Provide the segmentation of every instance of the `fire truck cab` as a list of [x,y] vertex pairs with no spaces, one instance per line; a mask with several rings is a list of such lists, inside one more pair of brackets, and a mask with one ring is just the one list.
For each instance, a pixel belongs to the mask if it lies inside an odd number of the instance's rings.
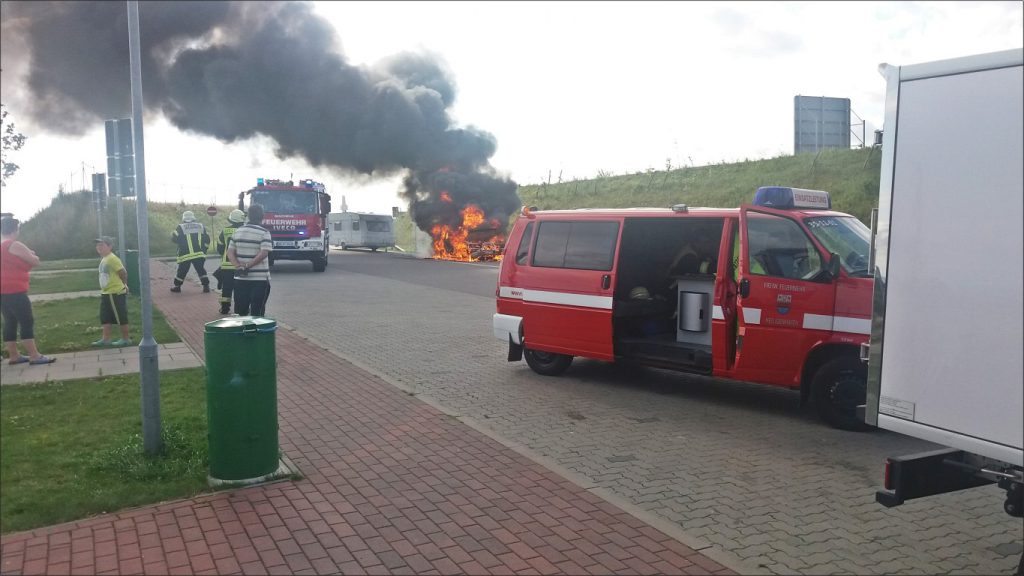
[[784,187],[761,187],[752,204],[731,210],[687,207],[537,211],[525,207],[510,233],[499,273],[494,335],[509,344],[508,361],[524,359],[537,374],[557,375],[568,369],[575,356],[607,361],[625,360],[650,366],[801,390],[801,400],[813,400],[822,419],[844,430],[865,428],[855,409],[865,402],[866,371],[859,359],[859,345],[869,339],[872,283],[868,264],[870,230],[853,216],[833,211],[827,192]]
[[323,272],[328,264],[329,238],[327,216],[331,211],[330,195],[326,193],[323,184],[309,179],[297,182],[258,178],[256,187],[238,194],[238,208],[245,211],[245,199],[249,196],[249,205],[260,204],[265,212],[262,226],[271,232],[273,240],[273,249],[268,264],[273,267],[275,260],[307,260],[312,262],[314,272]]

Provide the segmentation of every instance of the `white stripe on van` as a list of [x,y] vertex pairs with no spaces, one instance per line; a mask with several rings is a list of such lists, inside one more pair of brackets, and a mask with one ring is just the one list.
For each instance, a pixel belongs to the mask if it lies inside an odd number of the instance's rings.
[[522,299],[523,295],[523,289],[515,289],[511,287],[505,286],[499,286],[499,297],[505,298]]
[[831,331],[833,328],[833,317],[831,316],[805,313],[802,326],[804,329],[825,330]]
[[761,309],[744,307],[743,310],[743,319],[745,324],[757,325],[760,324],[761,314]]
[[844,317],[836,316],[834,320],[833,329],[838,332],[842,332],[867,335],[871,334],[871,319]]
[[533,302],[553,304],[558,304],[611,310],[613,307],[613,298],[610,296],[603,296],[587,295],[571,293],[531,290],[523,290],[523,300],[529,302]]
[[803,329],[808,329],[823,330],[868,335],[870,334],[870,319],[865,319],[848,317],[808,314],[804,314]]
[[499,296],[505,298],[520,299],[527,302],[531,302],[568,305],[573,306],[611,310],[613,306],[613,298],[609,296],[601,296],[549,291],[533,290],[499,286]]
[[[519,299],[531,302],[568,305],[582,307],[612,310],[613,304],[612,297],[524,289],[501,286],[499,290],[499,296],[504,298]],[[805,313],[802,328],[868,335],[870,334],[870,319],[810,314]],[[758,326],[761,322],[761,308],[743,308],[744,323]],[[724,313],[721,306],[713,306],[713,320],[724,320]]]

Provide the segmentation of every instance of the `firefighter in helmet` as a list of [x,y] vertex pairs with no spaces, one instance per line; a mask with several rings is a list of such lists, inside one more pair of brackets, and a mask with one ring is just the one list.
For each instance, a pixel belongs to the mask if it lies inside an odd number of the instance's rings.
[[221,290],[220,305],[220,314],[226,314],[230,312],[234,282],[234,273],[235,267],[228,258],[226,249],[234,232],[244,224],[245,218],[244,212],[238,208],[229,213],[228,220],[229,226],[220,232],[216,245],[216,250],[221,255],[220,268],[213,274],[218,280],[218,286]]
[[206,251],[210,243],[210,237],[202,223],[196,221],[194,213],[186,210],[182,215],[182,222],[177,226],[172,234],[171,240],[177,245],[177,260],[178,266],[171,291],[179,294],[190,266],[194,266],[201,282],[204,294],[210,292],[209,281],[205,268]]

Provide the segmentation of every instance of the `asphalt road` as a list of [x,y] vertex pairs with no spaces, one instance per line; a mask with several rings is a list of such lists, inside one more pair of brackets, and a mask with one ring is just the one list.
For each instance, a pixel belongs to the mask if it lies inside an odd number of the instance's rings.
[[1003,492],[993,486],[908,503],[888,510],[874,502],[874,493],[880,486],[884,456],[932,449],[934,445],[888,432],[853,433],[834,430],[819,422],[810,408],[800,407],[797,393],[766,387],[577,359],[566,374],[557,378],[538,377],[522,362],[506,362],[506,346],[493,337],[491,327],[497,271],[496,264],[441,262],[387,252],[332,251],[327,272],[315,274],[308,263],[276,262],[268,314],[307,337],[311,345],[326,348],[374,372],[421,397],[487,429],[511,446],[524,447],[538,459],[569,471],[579,483],[675,523],[689,535],[740,558],[745,565],[767,573],[935,574],[1012,574],[1024,542],[1022,523],[1002,513]]

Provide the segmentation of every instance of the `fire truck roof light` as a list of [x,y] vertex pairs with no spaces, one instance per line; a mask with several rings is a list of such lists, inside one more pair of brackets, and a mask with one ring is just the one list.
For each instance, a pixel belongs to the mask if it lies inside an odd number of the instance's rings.
[[264,178],[257,178],[257,186],[263,186],[264,184]]
[[687,213],[688,211],[688,206],[685,204],[677,204],[672,206],[672,208],[673,212],[680,213]]
[[824,191],[785,187],[766,186],[758,188],[753,201],[753,205],[784,209],[794,208],[827,210],[831,209],[831,200],[829,194]]

